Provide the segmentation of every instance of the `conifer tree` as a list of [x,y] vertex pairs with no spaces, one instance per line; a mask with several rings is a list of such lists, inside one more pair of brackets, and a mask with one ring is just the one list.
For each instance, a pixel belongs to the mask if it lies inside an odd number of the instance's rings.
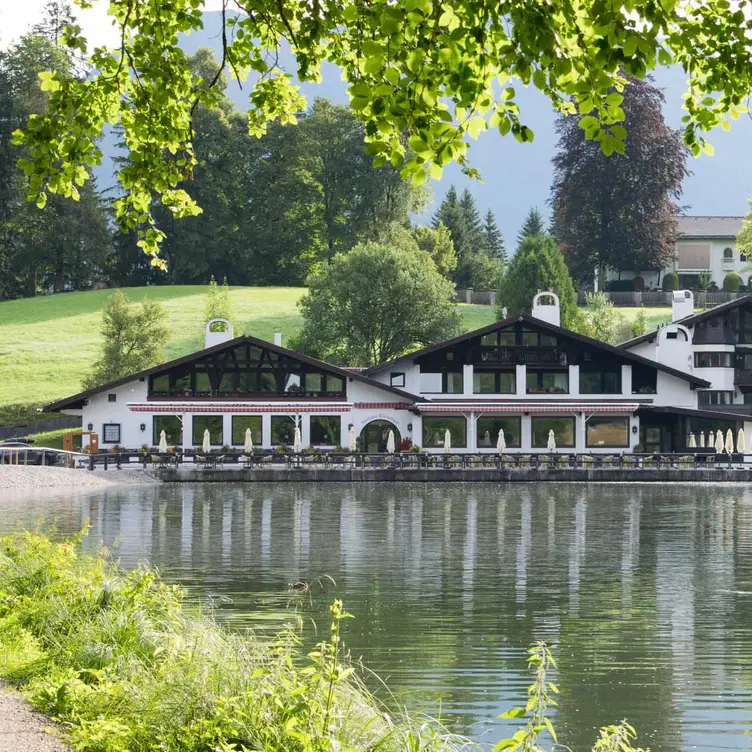
[[577,317],[577,298],[574,286],[561,252],[551,237],[541,234],[536,234],[523,239],[516,253],[509,263],[500,283],[496,302],[498,318],[502,318],[502,310],[506,308],[508,316],[524,313],[530,313],[534,296],[539,292],[551,291],[557,294],[560,300],[561,324],[565,327],[572,327]]
[[498,228],[493,212],[489,209],[485,216],[482,229],[484,244],[484,248],[487,254],[493,258],[496,258],[506,263],[507,259],[507,254],[502,235]]
[[532,236],[545,234],[545,229],[543,217],[537,208],[533,206],[528,213],[522,227],[519,232],[517,238],[519,248],[525,239]]

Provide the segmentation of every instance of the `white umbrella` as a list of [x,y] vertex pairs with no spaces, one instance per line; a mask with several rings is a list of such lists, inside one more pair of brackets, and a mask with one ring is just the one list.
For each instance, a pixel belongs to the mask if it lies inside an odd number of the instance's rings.
[[302,439],[299,425],[295,427],[293,451],[298,454],[302,452],[303,447],[302,446]]
[[724,443],[722,433],[719,428],[716,433],[715,440],[715,446],[714,446],[716,454],[722,454],[724,450]]
[[506,442],[505,440],[504,429],[499,429],[496,447],[499,455],[501,455],[506,448]]
[[446,429],[444,436],[444,451],[448,453],[451,451],[451,435],[449,429]]
[[355,452],[357,449],[357,442],[355,430],[354,425],[349,428],[348,447],[348,451]]
[[203,436],[202,451],[205,453],[209,453],[211,450],[211,443],[209,430],[205,429]]
[[394,454],[395,450],[395,438],[393,430],[390,430],[388,434],[386,446],[386,451],[390,454]]
[[729,428],[726,434],[725,447],[725,451],[730,455],[734,453],[734,447],[733,434],[731,429]]
[[550,453],[556,449],[555,437],[553,429],[550,429],[548,435],[547,449]]
[[160,433],[160,439],[158,448],[160,453],[167,453],[168,449],[167,441],[166,437],[166,433],[163,429]]
[[244,453],[248,455],[252,454],[253,450],[252,434],[250,428],[246,428],[244,440]]
[[688,439],[688,448],[696,448],[697,446],[695,435],[693,432],[690,432]]
[[490,433],[489,431],[485,431],[484,436],[483,443],[484,441],[484,446],[491,446],[491,440]]
[[743,429],[739,429],[737,437],[737,453],[744,454],[746,450],[746,444],[745,435]]
[[705,436],[704,432],[700,431],[699,434],[699,447],[701,448],[705,448],[706,444],[705,443]]

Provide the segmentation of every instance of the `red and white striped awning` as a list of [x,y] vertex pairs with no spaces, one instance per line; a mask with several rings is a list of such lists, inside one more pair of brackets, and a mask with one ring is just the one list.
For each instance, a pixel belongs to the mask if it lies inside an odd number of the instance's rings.
[[280,413],[284,414],[311,413],[321,414],[328,413],[348,413],[352,408],[354,404],[345,402],[329,403],[255,402],[160,402],[127,403],[128,408],[132,411],[139,412],[178,414],[185,413]]
[[420,403],[416,405],[420,413],[512,413],[516,414],[529,413],[545,414],[574,413],[610,413],[634,413],[641,405],[637,403],[614,402],[598,403],[562,402],[556,403],[532,402],[521,403],[505,402],[483,403]]

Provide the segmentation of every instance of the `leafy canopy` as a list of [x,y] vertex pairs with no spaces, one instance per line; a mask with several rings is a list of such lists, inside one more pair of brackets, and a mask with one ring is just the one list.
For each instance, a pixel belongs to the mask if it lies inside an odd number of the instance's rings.
[[355,246],[348,254],[339,254],[309,279],[309,293],[299,302],[304,318],[304,326],[294,348],[326,360],[358,366],[370,366],[393,359],[415,347],[431,344],[452,337],[458,331],[458,319],[453,300],[454,292],[452,284],[441,275],[427,252],[389,245],[368,243]]
[[160,303],[144,298],[138,306],[130,305],[130,299],[120,290],[116,290],[110,298],[103,312],[102,323],[102,332],[103,342],[101,356],[93,365],[91,374],[83,383],[84,388],[89,389],[119,378],[135,373],[160,363],[163,359],[162,349],[170,334],[166,324],[166,311]]
[[[547,95],[559,111],[577,114],[588,139],[599,141],[605,154],[624,151],[623,73],[641,79],[657,65],[680,65],[688,74],[684,139],[695,155],[703,149],[702,132],[737,115],[752,86],[751,20],[740,5],[721,0],[688,3],[677,0],[627,0],[617,8],[601,0],[553,0],[537,2],[470,0],[373,0],[367,4],[352,0],[258,0],[252,5],[234,4],[232,14],[222,7],[222,67],[242,79],[251,78],[248,119],[249,131],[261,136],[271,121],[292,122],[305,103],[291,72],[280,69],[278,51],[288,44],[296,58],[298,81],[318,81],[324,61],[339,66],[347,83],[351,107],[365,127],[371,153],[377,166],[390,162],[416,182],[440,177],[444,166],[455,159],[471,175],[478,174],[468,164],[466,136],[476,137],[489,127],[527,142],[533,139],[515,100],[515,84],[533,85]],[[49,192],[76,197],[90,167],[103,157],[97,141],[108,124],[122,125],[129,161],[118,173],[125,194],[116,204],[118,222],[128,230],[144,225],[140,242],[155,264],[163,235],[150,214],[152,191],[176,217],[200,211],[180,183],[190,177],[195,161],[192,143],[192,117],[198,102],[210,108],[217,104],[219,75],[195,81],[179,41],[181,35],[201,28],[205,0],[174,0],[155,4],[138,0],[109,0],[109,11],[122,33],[118,49],[90,49],[77,24],[67,26],[61,41],[77,53],[89,55],[94,74],[71,79],[52,73],[43,78],[43,87],[51,93],[49,112],[32,118],[15,140],[26,143],[30,155],[22,164],[30,181],[28,197],[43,205]],[[75,0],[80,7],[93,5],[96,0]]]

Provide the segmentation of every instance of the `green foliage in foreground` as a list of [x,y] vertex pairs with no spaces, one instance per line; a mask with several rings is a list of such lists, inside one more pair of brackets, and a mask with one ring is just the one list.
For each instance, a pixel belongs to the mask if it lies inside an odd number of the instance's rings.
[[291,629],[265,643],[249,635],[234,635],[183,606],[181,589],[161,582],[154,571],[143,567],[124,575],[104,552],[95,556],[82,555],[76,543],[54,543],[44,536],[22,533],[0,540],[0,676],[19,685],[35,707],[64,723],[74,749],[92,752],[188,752],[262,750],[269,752],[356,752],[360,750],[448,752],[468,744],[430,725],[392,716],[366,691],[343,660],[340,642],[340,622],[349,617],[339,601],[333,604],[331,634],[304,659],[298,637]]
[[[162,583],[154,570],[141,567],[127,574],[120,571],[105,549],[96,555],[82,555],[77,540],[55,543],[43,535],[21,532],[0,539],[0,677],[18,685],[35,707],[63,723],[74,749],[84,752],[393,752],[447,752],[480,748],[468,740],[448,733],[434,723],[390,715],[364,687],[343,657],[340,632],[341,622],[350,617],[339,600],[333,603],[330,636],[305,657],[301,655],[298,635],[290,628],[266,643],[250,635],[235,635],[184,607],[181,588]],[[511,738],[500,741],[493,751],[509,750],[542,751],[540,736],[545,732],[558,744],[554,726],[546,712],[556,706],[557,687],[549,678],[556,665],[546,644],[538,643],[528,651],[528,664],[535,674],[526,706],[509,710],[500,717],[524,722]],[[642,752],[631,747],[635,729],[624,722],[601,728],[592,752]]]

